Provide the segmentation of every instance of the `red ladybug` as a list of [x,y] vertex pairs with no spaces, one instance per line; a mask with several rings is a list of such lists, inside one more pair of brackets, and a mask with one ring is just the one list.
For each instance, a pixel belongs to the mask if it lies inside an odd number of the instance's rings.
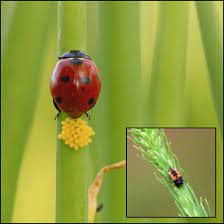
[[98,69],[92,59],[85,53],[78,50],[72,50],[58,57],[59,60],[53,72],[50,83],[50,87],[51,93],[55,107],[60,111],[66,112],[70,117],[74,118],[78,118],[92,108],[95,104],[98,98],[100,92],[101,84],[101,80],[99,74]]

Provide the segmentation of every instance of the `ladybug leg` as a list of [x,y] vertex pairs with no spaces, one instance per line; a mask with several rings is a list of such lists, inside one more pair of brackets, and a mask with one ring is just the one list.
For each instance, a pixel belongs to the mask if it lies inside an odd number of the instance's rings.
[[54,119],[55,120],[57,120],[55,119],[59,117],[57,116],[59,116],[61,112],[58,112]]
[[97,207],[96,212],[97,212],[101,211],[103,207],[103,203],[100,203]]
[[60,112],[62,111],[58,108],[58,107],[53,98],[53,103],[56,109]]
[[89,121],[90,119],[90,117],[88,113],[87,112],[85,113],[88,119]]
[[61,112],[61,111],[58,107],[53,98],[53,102],[54,106],[58,111],[58,112],[54,119],[56,120],[56,119],[59,115]]

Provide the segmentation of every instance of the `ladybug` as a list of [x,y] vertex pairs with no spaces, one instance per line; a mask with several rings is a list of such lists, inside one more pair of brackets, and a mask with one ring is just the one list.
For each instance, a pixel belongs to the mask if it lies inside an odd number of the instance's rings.
[[55,68],[51,77],[50,84],[50,88],[51,94],[53,98],[53,102],[56,108],[59,112],[63,111],[71,117],[75,119],[79,117],[86,112],[90,110],[96,103],[100,92],[101,86],[101,80],[98,69],[93,60],[85,53],[79,50],[72,50],[65,53],[58,57],[59,60]]
[[180,187],[183,183],[183,179],[178,171],[172,168],[171,168],[168,170],[168,174],[171,179],[172,180],[176,187]]

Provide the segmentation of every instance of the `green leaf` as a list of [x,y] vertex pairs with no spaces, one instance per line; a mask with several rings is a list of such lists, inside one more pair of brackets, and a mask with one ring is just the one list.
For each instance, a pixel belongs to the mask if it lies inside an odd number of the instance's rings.
[[214,2],[208,1],[204,2],[196,1],[196,5],[198,18],[200,26],[202,42],[203,42],[204,50],[205,55],[209,72],[209,78],[214,104],[218,119],[222,131],[223,133],[223,50],[222,41],[220,38],[219,20],[215,9]]
[[[34,112],[39,89],[40,75],[42,71],[43,63],[45,59],[46,49],[51,33],[52,21],[54,10],[50,7],[50,3],[40,3],[23,2],[16,4],[11,23],[3,22],[3,31],[8,33],[4,38],[4,45],[1,58],[2,68],[1,98],[2,104],[1,111],[2,149],[1,154],[2,158],[1,169],[1,179],[2,183],[1,190],[1,210],[2,214],[1,216],[2,222],[10,222],[12,213],[18,176],[24,149],[33,119]],[[10,10],[6,7],[11,7],[12,3],[4,5],[4,10]]]
[[187,39],[188,15],[188,3],[186,2],[178,3],[174,1],[170,1],[168,2],[160,2],[159,17],[157,33],[152,68],[152,72],[150,82],[148,89],[148,93],[146,98],[147,102],[147,120],[154,124],[164,125],[174,125],[184,121],[183,110],[184,112],[184,102],[185,70],[186,59]]
[[[100,30],[100,42],[99,46],[100,52],[99,61],[98,65],[101,72],[102,82],[101,101],[103,108],[101,106],[101,116],[97,122],[103,122],[108,138],[106,137],[108,142],[100,149],[108,151],[108,164],[112,163],[125,159],[125,129],[129,126],[135,126],[140,120],[140,107],[142,100],[142,96],[140,66],[140,53],[139,2],[100,2],[99,12]],[[117,174],[108,178],[108,184],[106,190],[109,193],[105,208],[105,217],[104,221],[117,222],[124,222],[125,218],[126,195],[125,190],[125,172],[120,170]]]

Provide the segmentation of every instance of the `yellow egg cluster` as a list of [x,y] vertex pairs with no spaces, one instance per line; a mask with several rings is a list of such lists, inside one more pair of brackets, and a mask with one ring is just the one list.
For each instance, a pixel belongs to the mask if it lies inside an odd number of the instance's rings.
[[58,138],[64,140],[65,144],[69,145],[70,147],[75,149],[76,150],[77,150],[84,147],[90,143],[92,142],[91,137],[92,136],[95,134],[91,127],[89,127],[85,121],[80,118],[77,119],[67,118],[65,120],[61,122],[62,126],[62,128],[61,133],[58,134]]

